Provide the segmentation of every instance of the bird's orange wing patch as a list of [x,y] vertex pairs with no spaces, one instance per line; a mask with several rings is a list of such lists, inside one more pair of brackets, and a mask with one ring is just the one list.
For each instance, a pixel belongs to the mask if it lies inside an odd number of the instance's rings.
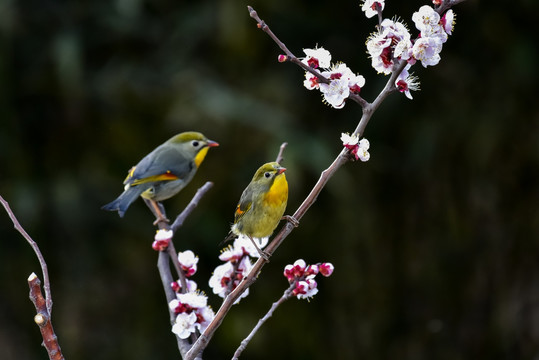
[[249,203],[246,207],[242,209],[241,204],[238,204],[235,211],[234,216],[234,224],[244,216],[246,212],[248,212],[251,207],[251,203]]
[[163,181],[170,181],[180,179],[175,175],[169,171],[164,172],[166,173],[151,176],[133,181],[132,185],[137,185],[150,182]]
[[238,205],[236,209],[235,214],[236,217],[241,216],[246,212],[240,208],[240,205]]

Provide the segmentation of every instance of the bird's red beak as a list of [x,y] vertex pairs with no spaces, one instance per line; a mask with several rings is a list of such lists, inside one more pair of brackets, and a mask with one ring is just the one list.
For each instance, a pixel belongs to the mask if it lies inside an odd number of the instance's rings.
[[216,142],[211,140],[208,140],[207,142],[207,146],[210,147],[218,147],[219,145],[220,144]]
[[280,174],[284,173],[287,169],[283,167],[280,167],[278,170],[277,174],[279,175]]

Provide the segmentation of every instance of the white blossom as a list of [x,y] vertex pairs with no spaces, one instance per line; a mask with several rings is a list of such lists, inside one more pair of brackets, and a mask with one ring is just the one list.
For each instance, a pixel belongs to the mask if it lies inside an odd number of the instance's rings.
[[178,335],[181,339],[185,339],[189,337],[193,333],[194,333],[196,329],[195,325],[197,318],[196,313],[192,312],[188,314],[186,313],[181,313],[177,315],[176,320],[172,328],[172,332]]
[[378,13],[375,6],[377,3],[380,7],[382,11],[383,10],[385,6],[385,1],[383,0],[365,0],[363,4],[361,9],[365,12],[365,16],[368,18],[372,18],[372,17],[377,15]]

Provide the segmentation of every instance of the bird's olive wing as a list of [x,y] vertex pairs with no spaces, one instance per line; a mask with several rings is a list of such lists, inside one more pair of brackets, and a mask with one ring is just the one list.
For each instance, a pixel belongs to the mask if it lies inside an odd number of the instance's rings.
[[161,145],[151,153],[142,159],[130,172],[124,183],[128,183],[134,185],[150,182],[175,180],[183,178],[189,174],[194,165],[192,160],[187,159],[183,154],[174,147]]
[[244,191],[241,196],[240,200],[236,208],[234,215],[234,223],[236,223],[242,219],[244,215],[250,211],[252,207],[252,184],[249,184],[249,185]]

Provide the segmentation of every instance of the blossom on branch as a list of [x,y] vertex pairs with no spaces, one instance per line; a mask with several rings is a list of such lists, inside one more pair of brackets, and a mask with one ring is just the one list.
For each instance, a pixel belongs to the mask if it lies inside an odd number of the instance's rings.
[[297,281],[296,286],[291,293],[299,299],[308,299],[312,297],[318,293],[317,283],[314,279],[314,274],[305,278],[305,280]]
[[303,63],[315,69],[322,68],[326,68],[330,67],[331,61],[331,56],[330,52],[326,50],[322,47],[317,48],[313,49],[308,48],[303,50],[306,55],[306,57],[301,60]]
[[[186,291],[184,292],[193,292],[197,290],[198,286],[196,282],[192,280],[188,279],[186,279]],[[181,282],[182,281],[178,280],[177,281],[173,281],[170,285],[173,291],[177,293],[180,293],[182,288]]]
[[332,263],[322,263],[319,267],[319,271],[324,277],[328,277],[331,276],[334,270],[334,267]]
[[315,280],[316,275],[320,273],[324,276],[330,276],[334,268],[331,263],[325,263],[309,265],[302,259],[298,259],[294,263],[285,266],[283,274],[286,277],[290,284],[293,284],[292,295],[297,297],[299,299],[309,299],[318,293],[317,283]]
[[331,54],[323,47],[312,49],[304,49],[303,51],[307,56],[301,60],[306,65],[319,71],[322,76],[329,80],[329,83],[321,82],[317,76],[307,70],[305,74],[305,79],[303,83],[304,87],[310,90],[319,89],[323,96],[324,102],[337,109],[343,108],[346,100],[352,93],[358,95],[365,83],[365,79],[362,75],[358,75],[353,72],[343,62],[331,65]]
[[438,37],[442,43],[445,43],[448,37],[448,35],[442,26],[440,22],[441,19],[439,14],[431,7],[427,5],[424,5],[416,12],[412,15],[412,20],[414,21],[416,28],[420,31],[421,37]]
[[152,244],[152,248],[156,251],[165,251],[168,247],[173,236],[173,231],[171,230],[167,230],[161,229],[157,231]]
[[418,11],[413,14],[412,18],[416,27],[420,32],[420,36],[415,42],[412,50],[414,58],[420,61],[424,67],[436,65],[440,60],[440,54],[443,44],[447,41],[448,37],[452,33],[455,21],[455,16],[452,10],[447,11],[442,17],[430,6],[424,4]]
[[362,11],[364,11],[367,18],[372,18],[372,17],[377,15],[378,13],[377,9],[376,8],[377,4],[380,8],[380,10],[383,10],[385,6],[385,1],[383,0],[365,0],[362,5]]
[[172,332],[182,339],[187,339],[190,335],[196,331],[195,325],[197,318],[195,313],[191,312],[192,313],[181,313],[177,315],[175,322],[172,328]]
[[379,31],[370,35],[366,42],[367,50],[371,58],[371,62],[373,67],[378,73],[389,74],[393,71],[395,60],[407,60],[411,58],[412,43],[410,34],[406,26],[401,22],[394,20],[384,19],[381,24]]
[[409,74],[409,69],[412,65],[407,65],[402,71],[399,75],[395,81],[395,85],[398,91],[405,94],[406,98],[413,99],[410,91],[419,91],[419,82],[417,77]]
[[444,30],[448,35],[451,35],[456,21],[456,16],[453,11],[454,10],[450,9],[443,15],[440,21],[440,23]]
[[343,63],[339,63],[332,66],[332,68],[322,72],[321,74],[330,80],[330,84],[323,83],[319,84],[319,88],[323,95],[325,102],[337,109],[344,107],[345,101],[349,96],[351,92],[358,94],[365,83],[365,78],[361,75],[357,75]]
[[423,38],[419,38],[415,43],[413,47],[413,54],[414,58],[420,61],[424,67],[437,65],[441,58],[439,54],[442,49],[442,43],[439,38],[433,37],[425,37]]
[[[209,284],[212,289],[213,293],[223,298],[238,286],[242,279],[248,274],[252,267],[252,265],[249,256],[243,256],[238,259],[234,259],[216,267],[212,275],[209,280]],[[241,298],[246,297],[249,293],[249,288],[236,300],[235,304],[239,302]]]
[[189,277],[193,275],[197,270],[198,257],[190,250],[186,250],[188,251],[180,252],[178,254],[178,260],[180,264],[182,269],[184,272],[186,277]]
[[350,135],[347,133],[341,133],[341,141],[343,142],[343,146],[349,150],[351,154],[355,157],[356,160],[360,160],[364,162],[368,161],[370,159],[370,155],[368,151],[370,145],[369,141],[365,138],[359,140],[359,137],[355,134]]
[[190,292],[177,294],[177,299],[172,300],[169,304],[169,308],[177,314],[175,323],[173,324],[172,331],[180,337],[180,338],[185,339],[197,330],[203,332],[211,321],[215,315],[212,309],[207,304],[207,296],[197,291],[193,292]]
[[283,275],[288,279],[289,282],[292,282],[296,277],[300,277],[303,276],[307,265],[303,259],[298,259],[291,266],[290,264],[285,266]]

